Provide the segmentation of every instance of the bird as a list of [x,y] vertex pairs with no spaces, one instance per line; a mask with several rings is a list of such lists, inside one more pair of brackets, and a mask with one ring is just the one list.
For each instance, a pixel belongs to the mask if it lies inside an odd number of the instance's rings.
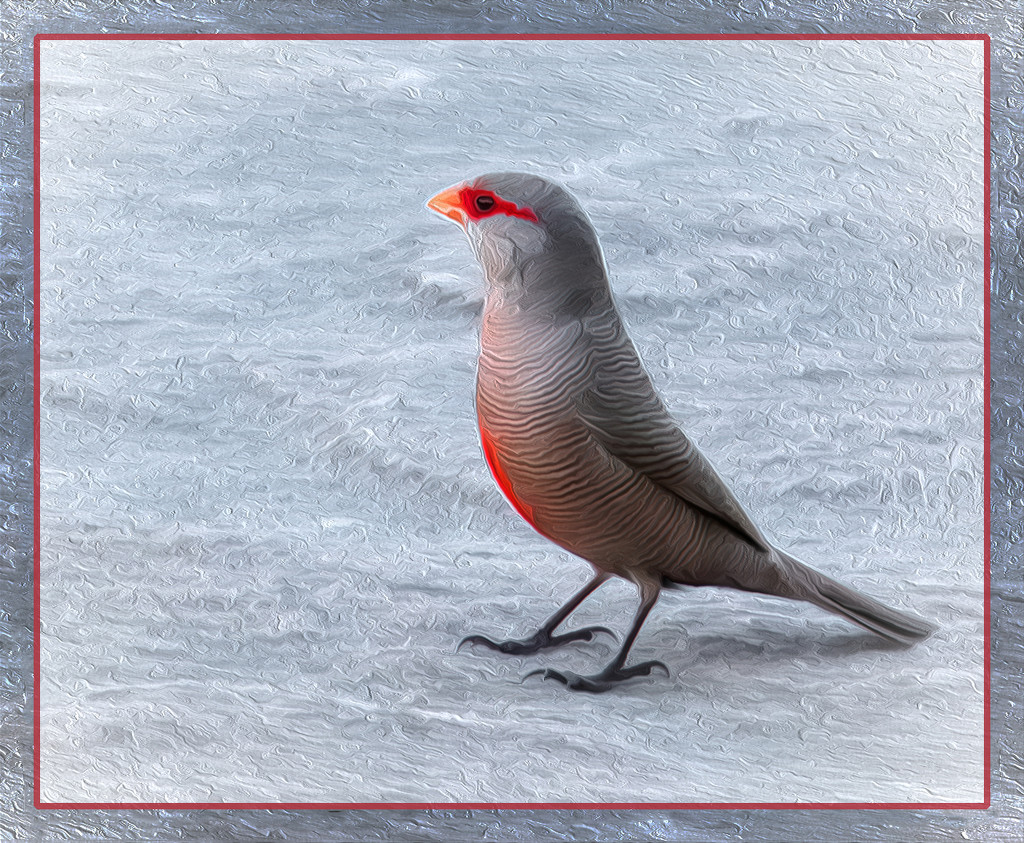
[[653,660],[627,665],[630,650],[663,589],[716,586],[811,603],[889,640],[908,646],[934,632],[933,624],[885,605],[808,566],[771,544],[708,460],[676,422],[657,393],[616,308],[598,235],[585,210],[566,188],[547,178],[523,172],[493,172],[461,182],[430,197],[426,207],[461,226],[483,271],[485,288],[474,403],[483,453],[491,474],[513,509],[540,534],[591,565],[591,579],[529,637],[499,641],[475,633],[458,645],[480,645],[500,653],[524,655],[613,632],[599,625],[556,634],[556,630],[585,599],[614,576],[636,587],[640,603],[619,651],[601,671],[588,675],[545,668],[526,674],[554,680],[574,691],[601,693],[658,670],[671,675],[664,662]]

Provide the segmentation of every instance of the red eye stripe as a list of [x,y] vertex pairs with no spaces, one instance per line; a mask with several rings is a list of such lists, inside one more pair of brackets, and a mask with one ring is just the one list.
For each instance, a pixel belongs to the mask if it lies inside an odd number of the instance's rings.
[[[472,220],[476,221],[499,213],[508,216],[520,218],[533,222],[539,221],[533,210],[528,207],[520,207],[502,198],[490,191],[478,190],[466,186],[458,193],[462,209]],[[493,206],[484,211],[479,210],[476,205],[476,199],[483,196],[493,200]]]

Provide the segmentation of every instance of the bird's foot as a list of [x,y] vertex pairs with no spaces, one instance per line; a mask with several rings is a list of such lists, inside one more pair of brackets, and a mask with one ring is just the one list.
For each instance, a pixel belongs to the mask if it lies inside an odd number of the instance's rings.
[[458,646],[457,651],[467,644],[480,644],[502,653],[516,655],[527,655],[546,649],[577,641],[591,641],[599,633],[605,633],[616,639],[615,633],[603,626],[591,626],[556,635],[540,630],[528,638],[520,640],[495,641],[481,635],[470,635],[463,639]]
[[664,671],[667,678],[670,674],[668,668],[661,661],[648,661],[629,667],[615,668],[611,665],[599,673],[587,677],[568,671],[563,672],[548,668],[533,671],[525,676],[524,680],[537,675],[545,679],[553,679],[567,686],[570,690],[600,693],[610,690],[623,681],[636,677],[649,675],[656,667]]

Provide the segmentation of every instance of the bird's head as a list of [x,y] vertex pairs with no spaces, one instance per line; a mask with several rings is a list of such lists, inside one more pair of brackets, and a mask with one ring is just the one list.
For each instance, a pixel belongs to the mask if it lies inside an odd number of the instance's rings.
[[595,231],[582,208],[566,190],[554,182],[532,174],[504,172],[487,174],[448,188],[429,200],[426,206],[460,225],[466,233],[491,287],[521,286],[536,294],[579,291],[583,289],[606,288],[607,284],[603,260]]

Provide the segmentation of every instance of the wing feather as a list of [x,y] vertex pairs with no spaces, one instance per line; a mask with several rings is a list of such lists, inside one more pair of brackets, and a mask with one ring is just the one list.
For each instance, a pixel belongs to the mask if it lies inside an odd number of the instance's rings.
[[606,450],[635,470],[692,505],[723,522],[760,550],[768,551],[770,546],[759,529],[712,466],[674,421],[662,403],[633,349],[629,347],[627,354],[623,348],[614,364],[596,367],[603,376],[579,396],[576,402],[579,417]]

